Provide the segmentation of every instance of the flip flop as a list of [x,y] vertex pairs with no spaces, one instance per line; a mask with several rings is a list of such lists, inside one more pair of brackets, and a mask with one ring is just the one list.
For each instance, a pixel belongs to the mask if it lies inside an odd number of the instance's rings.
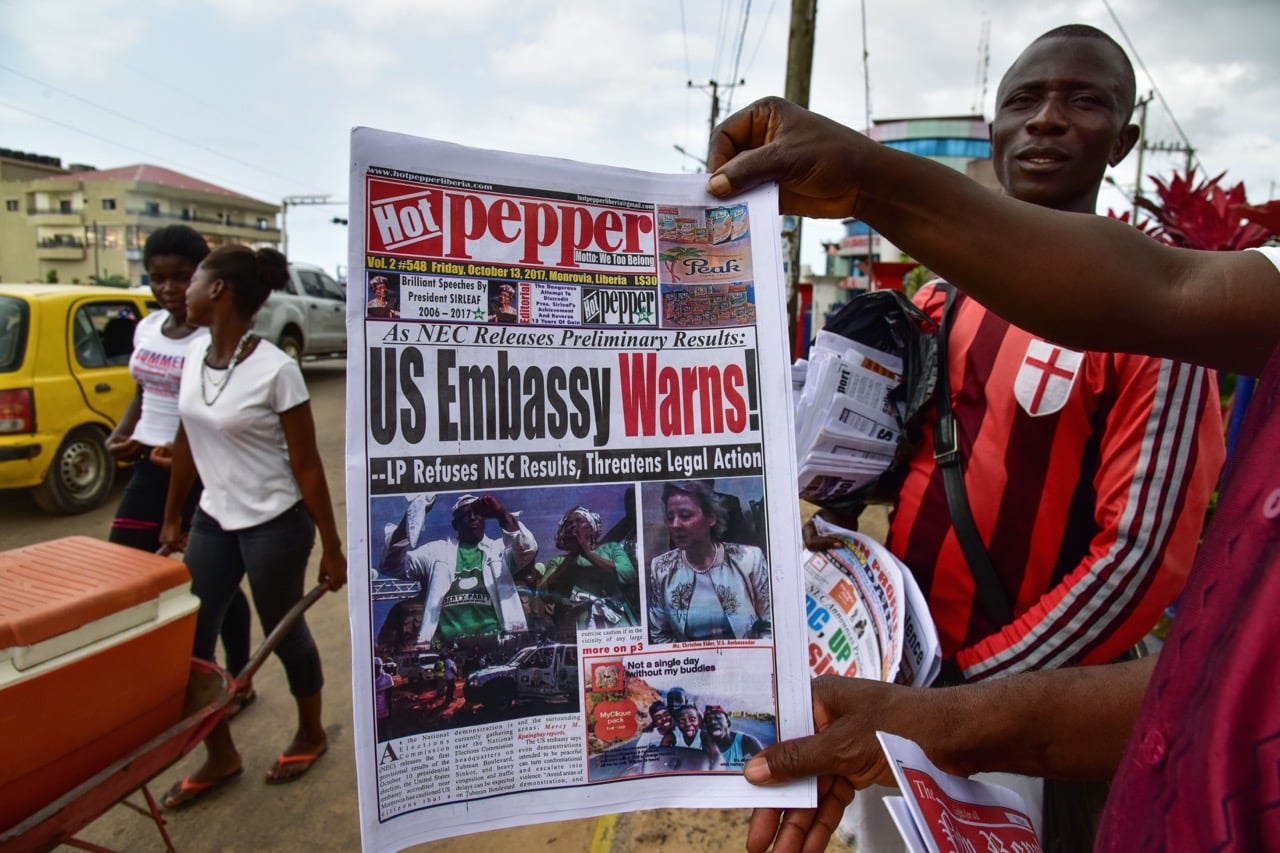
[[[304,753],[288,755],[281,753],[271,771],[267,773],[265,780],[267,784],[282,784],[295,781],[305,775],[318,758],[327,751],[327,744],[314,753]],[[293,775],[283,776],[279,775],[287,765],[300,764],[300,770]]]
[[241,774],[244,768],[239,768],[216,780],[205,782],[196,781],[190,776],[185,777],[173,785],[165,794],[162,799],[162,805],[169,810],[176,810],[189,804],[211,790],[216,788]]

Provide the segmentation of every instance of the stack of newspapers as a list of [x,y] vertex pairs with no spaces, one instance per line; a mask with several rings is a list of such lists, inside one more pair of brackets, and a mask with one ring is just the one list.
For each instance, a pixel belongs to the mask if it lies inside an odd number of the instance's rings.
[[840,543],[823,551],[803,551],[810,666],[814,676],[829,674],[893,682],[920,687],[930,685],[941,669],[940,642],[924,596],[909,569],[888,550],[869,536],[833,525],[817,515],[813,519],[818,534]]
[[799,388],[799,396],[795,397],[799,495],[803,499],[820,504],[850,496],[879,477],[894,462],[902,426],[890,394],[903,380],[903,359],[825,329],[818,333],[807,364],[797,361],[792,372],[793,389]]

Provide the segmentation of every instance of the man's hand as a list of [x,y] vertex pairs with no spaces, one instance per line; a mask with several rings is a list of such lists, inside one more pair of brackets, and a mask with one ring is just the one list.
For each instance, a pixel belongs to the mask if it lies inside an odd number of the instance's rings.
[[[750,759],[744,770],[747,781],[759,785],[777,784],[805,777],[818,777],[818,809],[788,810],[756,809],[750,822],[747,849],[753,853],[763,853],[772,843],[775,853],[807,853],[824,850],[855,790],[874,784],[895,785],[892,774],[875,733],[884,730],[921,740],[921,732],[944,723],[939,699],[945,691],[911,689],[865,679],[824,676],[813,681],[815,735],[777,744]],[[935,744],[920,743],[927,750]]]
[[471,504],[470,508],[475,514],[485,518],[501,519],[506,513],[506,509],[498,499],[492,495],[484,495]]
[[848,128],[778,97],[762,99],[726,119],[712,132],[708,169],[713,173],[706,188],[713,196],[728,197],[769,181],[779,182],[781,212],[819,218],[843,218],[853,215],[858,192],[855,178],[859,147],[875,144]]

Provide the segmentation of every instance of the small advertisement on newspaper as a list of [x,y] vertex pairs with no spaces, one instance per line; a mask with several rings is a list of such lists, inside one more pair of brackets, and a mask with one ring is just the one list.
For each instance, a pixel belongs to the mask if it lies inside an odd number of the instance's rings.
[[746,761],[764,747],[811,731],[794,435],[787,409],[790,384],[776,192],[764,187],[725,204],[704,193],[705,176],[652,174],[477,149],[358,127],[352,134],[347,453],[355,735],[364,848],[382,850],[494,828],[660,807],[802,807],[816,802],[812,783],[756,789],[741,776]]

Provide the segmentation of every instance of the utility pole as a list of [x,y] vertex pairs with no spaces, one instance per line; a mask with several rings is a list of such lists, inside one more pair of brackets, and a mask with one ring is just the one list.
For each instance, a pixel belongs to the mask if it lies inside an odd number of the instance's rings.
[[287,214],[290,206],[319,205],[329,205],[342,204],[346,202],[330,202],[331,195],[297,195],[283,197],[281,211],[281,230],[282,234],[281,253],[288,256]]
[[1144,152],[1146,145],[1146,133],[1147,107],[1154,97],[1154,93],[1150,91],[1145,98],[1140,98],[1137,102],[1136,107],[1139,112],[1139,134],[1137,146],[1136,175],[1135,180],[1134,197],[1131,223],[1136,226],[1139,208],[1138,200],[1142,194],[1141,183],[1143,175],[1143,168]]
[[[808,109],[809,102],[816,24],[816,0],[792,0],[784,98]],[[799,281],[802,222],[801,217],[785,217],[783,238],[788,260],[788,287],[787,296],[789,337],[795,354],[798,301],[797,285]],[[794,222],[793,228],[785,228],[788,222]]]
[[1182,153],[1186,155],[1185,170],[1189,175],[1193,164],[1196,149],[1188,145],[1178,143],[1156,142],[1144,144],[1144,150],[1151,151],[1169,153]]
[[[709,89],[711,94],[711,104],[708,139],[707,160],[700,161],[705,166],[710,157],[710,139],[718,123],[720,107],[719,94],[720,89],[729,89],[745,84],[745,80],[741,79],[736,82],[726,83],[720,83],[711,79],[707,84],[697,86],[691,81],[687,81],[688,88]],[[675,147],[683,153],[689,154],[678,146]]]

